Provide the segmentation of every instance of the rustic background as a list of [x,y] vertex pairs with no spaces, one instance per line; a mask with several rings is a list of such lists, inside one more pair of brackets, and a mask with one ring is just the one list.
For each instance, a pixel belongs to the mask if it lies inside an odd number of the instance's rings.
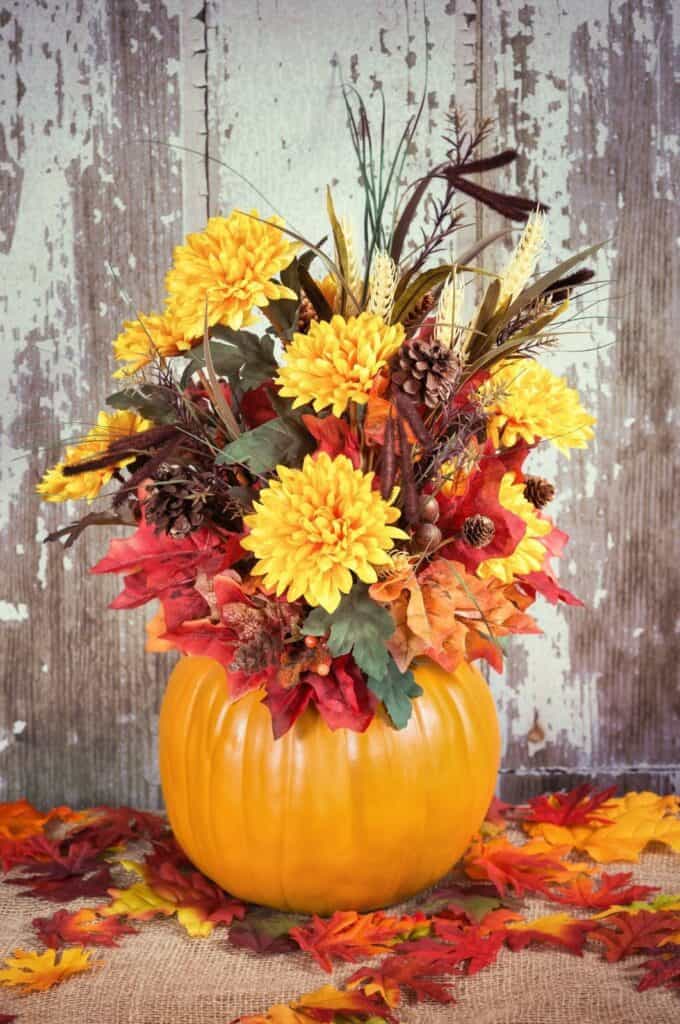
[[[374,100],[383,91],[395,131],[414,109],[423,84],[425,46],[423,0],[287,0],[206,0],[0,0],[0,289],[3,373],[2,432],[3,571],[0,580],[3,685],[0,694],[0,801],[25,794],[41,804],[110,802],[154,806],[160,802],[155,751],[156,719],[169,661],[143,653],[143,615],[106,612],[116,581],[86,576],[108,539],[93,531],[65,556],[40,540],[69,514],[68,508],[40,506],[32,490],[46,462],[55,460],[63,440],[89,426],[109,389],[110,343],[131,304],[144,311],[158,306],[171,247],[213,213],[244,204],[272,211],[223,161],[241,171],[310,237],[323,233],[322,188],[331,181],[340,207],[357,215],[359,192],[342,110],[341,75]],[[558,258],[598,240],[611,240],[596,265],[602,289],[590,296],[550,366],[571,376],[600,422],[598,441],[568,463],[543,453],[536,464],[558,482],[557,520],[573,537],[562,580],[584,598],[588,610],[540,608],[545,637],[514,641],[504,677],[492,679],[505,734],[502,793],[510,799],[589,776],[639,787],[670,788],[680,780],[679,557],[673,500],[678,306],[676,263],[679,101],[672,84],[680,13],[669,0],[428,0],[429,69],[427,115],[409,164],[413,175],[442,153],[440,138],[454,101],[473,116],[496,115],[500,147],[518,145],[524,156],[508,181],[551,204],[551,254]],[[473,215],[469,233],[490,230],[493,217]]]

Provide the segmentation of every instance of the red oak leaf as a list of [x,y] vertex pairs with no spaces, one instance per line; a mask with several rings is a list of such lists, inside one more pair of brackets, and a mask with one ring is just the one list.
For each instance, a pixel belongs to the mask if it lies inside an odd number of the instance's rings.
[[597,792],[591,784],[586,783],[568,792],[557,792],[533,798],[529,802],[529,810],[523,817],[524,821],[548,823],[567,827],[604,825],[611,824],[612,819],[607,816],[607,802],[615,795],[616,785]]
[[293,927],[289,933],[302,949],[310,953],[323,969],[330,972],[332,968],[332,957],[348,962],[355,962],[362,957],[375,955],[386,951],[425,920],[423,915],[392,917],[380,911],[364,914],[351,911],[337,911],[327,920],[314,915],[308,927]]
[[120,938],[127,934],[135,934],[137,930],[128,923],[123,922],[122,918],[112,917],[101,918],[93,909],[81,909],[74,912],[59,910],[51,918],[35,918],[32,923],[40,939],[49,947],[57,949],[65,944],[111,946],[117,946]]
[[434,980],[427,964],[417,957],[398,955],[388,957],[376,968],[362,967],[348,979],[347,987],[352,988],[360,987],[369,995],[378,994],[389,1007],[400,1006],[403,994],[409,993],[416,1003],[428,999],[443,1004],[450,1004],[455,1001],[450,989],[450,983],[444,984]]
[[360,446],[356,435],[347,422],[332,415],[321,418],[316,416],[305,414],[302,419],[307,429],[317,441],[316,453],[327,452],[332,459],[341,454],[349,458],[355,468],[360,468],[361,462]]
[[587,876],[575,876],[559,886],[550,890],[550,900],[562,904],[591,908],[608,909],[609,907],[628,904],[637,901],[645,900],[653,893],[658,892],[658,887],[643,885],[630,885],[632,872],[611,874],[604,873],[597,879]]
[[638,952],[644,952],[659,946],[673,935],[680,932],[680,914],[672,911],[648,911],[642,910],[633,914],[624,912],[611,915],[601,920],[598,925],[590,934],[589,938],[605,946],[604,958],[611,963]]
[[656,956],[642,964],[642,969],[646,972],[637,987],[638,991],[644,991],[648,989],[657,987],[680,988],[680,949],[675,953],[672,947],[665,946],[654,950]]

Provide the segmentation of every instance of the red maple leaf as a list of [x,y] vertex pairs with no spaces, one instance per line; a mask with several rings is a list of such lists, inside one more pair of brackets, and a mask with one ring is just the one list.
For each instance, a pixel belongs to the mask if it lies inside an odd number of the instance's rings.
[[426,999],[443,1004],[451,1004],[455,1002],[449,983],[442,984],[434,979],[427,963],[417,957],[410,957],[406,955],[387,956],[376,968],[363,967],[350,977],[347,983],[349,987],[361,987],[370,992],[378,992],[390,1007],[399,1006],[404,993],[410,994],[416,1003]]
[[529,810],[524,817],[524,821],[547,823],[568,827],[603,825],[611,824],[611,819],[606,817],[607,803],[616,793],[616,785],[597,792],[591,784],[585,783],[568,792],[557,792],[533,798],[529,802]]
[[337,911],[327,920],[314,915],[308,927],[293,927],[289,933],[302,949],[311,954],[323,969],[330,972],[332,968],[332,957],[348,962],[355,962],[363,956],[371,956],[387,951],[402,937],[411,931],[424,920],[423,914],[412,917],[392,917],[380,911],[362,914],[352,911]]
[[641,965],[642,969],[646,972],[637,987],[638,991],[644,991],[648,989],[657,987],[680,988],[680,949],[676,947],[664,946],[654,950],[655,956]]
[[15,867],[24,866],[38,862],[51,860],[58,856],[61,848],[59,843],[42,835],[37,835],[18,840],[6,839],[0,839],[0,864],[6,873]]
[[26,889],[18,895],[22,897],[33,897],[55,902],[69,902],[78,898],[105,897],[114,881],[108,866],[102,866],[97,871],[87,874],[59,875],[52,877],[36,874],[30,876],[7,880],[9,884],[22,886]]
[[440,516],[437,524],[444,536],[461,536],[463,524],[468,517],[481,514],[491,519],[496,529],[491,543],[482,548],[475,548],[460,540],[453,540],[439,552],[445,558],[462,563],[469,572],[474,573],[482,561],[491,558],[503,558],[511,555],[526,532],[526,524],[523,519],[511,512],[500,503],[499,494],[502,479],[511,467],[507,457],[494,454],[489,442],[483,451],[481,464],[470,476],[465,495],[446,497],[441,490],[437,498],[440,510]]
[[583,602],[560,585],[551,565],[551,558],[562,558],[569,536],[554,525],[552,531],[539,539],[546,549],[544,561],[540,571],[536,571],[519,577],[519,585],[533,600],[538,592],[551,603],[556,604],[561,601],[571,606],[583,606]]
[[642,910],[635,913],[622,912],[608,916],[600,921],[598,926],[590,933],[590,939],[605,945],[604,958],[610,962],[615,962],[637,952],[645,952],[661,945],[663,940],[680,931],[680,913],[671,911],[646,911]]
[[284,687],[276,677],[267,682],[267,695],[263,701],[270,710],[274,737],[279,738],[290,728],[310,703],[316,707],[330,729],[347,728],[362,733],[372,721],[378,701],[368,688],[362,674],[349,654],[331,661],[328,675],[324,676],[312,671],[304,671],[295,685]]
[[522,950],[530,945],[550,945],[565,950],[580,957],[588,934],[595,926],[592,921],[574,919],[565,914],[556,914],[530,922],[522,923],[514,922],[505,929],[505,940],[508,947],[514,951]]
[[590,908],[607,909],[612,906],[629,904],[635,901],[645,900],[658,891],[658,887],[643,885],[629,885],[633,875],[629,872],[610,874],[604,873],[597,879],[587,876],[578,875],[550,890],[550,900],[562,904]]
[[136,929],[118,917],[99,917],[95,910],[82,909],[71,912],[62,908],[49,918],[35,918],[32,923],[40,939],[49,947],[56,949],[60,948],[65,944],[111,946],[117,946],[120,938],[127,934],[136,934]]
[[170,832],[166,818],[152,812],[144,812],[125,806],[115,808],[103,805],[87,810],[85,820],[68,835],[72,841],[88,845],[92,852],[102,852],[128,842],[145,838],[154,840]]
[[448,929],[445,942],[426,938],[400,944],[397,951],[422,961],[432,973],[449,973],[456,972],[471,975],[494,963],[504,942],[504,931],[490,932],[480,925],[457,928],[451,923],[452,927]]
[[570,865],[561,860],[559,848],[555,848],[547,852],[543,850],[533,850],[512,844],[502,837],[485,844],[477,839],[471,846],[465,858],[465,869],[469,877],[476,879],[488,879],[496,888],[502,898],[510,888],[519,897],[528,892],[540,893],[549,896],[550,886],[568,879],[571,870]]
[[311,415],[305,414],[302,419],[307,429],[317,441],[316,453],[327,452],[332,459],[341,454],[349,458],[355,468],[361,468],[361,456],[359,443],[356,435],[348,423],[331,414],[323,418]]
[[201,918],[216,923],[231,924],[234,919],[242,919],[246,912],[246,904],[231,896],[196,870],[185,857],[175,842],[154,844],[152,851],[144,860],[144,878],[157,895],[181,908],[185,908],[197,911]]
[[226,569],[242,556],[239,534],[230,534],[225,539],[205,527],[180,538],[157,532],[142,519],[134,534],[124,539],[117,538],[111,541],[108,554],[89,570],[93,573],[124,573],[124,589],[109,606],[118,609],[135,608],[157,598],[162,603],[167,629],[171,631],[186,620],[200,619],[209,615],[211,610],[205,598],[194,586],[199,572],[212,576]]

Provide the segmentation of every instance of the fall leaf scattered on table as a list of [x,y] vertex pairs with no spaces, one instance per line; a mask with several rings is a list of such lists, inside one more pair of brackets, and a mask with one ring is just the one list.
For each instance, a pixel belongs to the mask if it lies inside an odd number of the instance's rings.
[[74,944],[116,947],[123,936],[136,933],[136,929],[118,917],[101,917],[95,910],[84,908],[73,912],[62,909],[49,918],[35,918],[32,922],[38,936],[48,947],[57,949],[66,944]]
[[60,952],[50,949],[43,953],[18,949],[4,961],[4,968],[0,970],[0,984],[20,988],[24,994],[46,990],[70,977],[100,965],[101,961],[91,961],[91,954],[81,947],[73,947]]

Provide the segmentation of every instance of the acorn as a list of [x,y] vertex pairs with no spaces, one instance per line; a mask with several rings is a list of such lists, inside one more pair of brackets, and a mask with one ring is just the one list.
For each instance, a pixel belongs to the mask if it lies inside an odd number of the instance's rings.
[[414,534],[413,540],[415,548],[420,551],[427,552],[431,551],[438,547],[442,540],[442,532],[434,523],[428,522],[422,522],[417,528]]
[[420,499],[419,506],[420,519],[424,523],[434,524],[439,519],[440,512],[438,503],[433,495],[423,495]]

